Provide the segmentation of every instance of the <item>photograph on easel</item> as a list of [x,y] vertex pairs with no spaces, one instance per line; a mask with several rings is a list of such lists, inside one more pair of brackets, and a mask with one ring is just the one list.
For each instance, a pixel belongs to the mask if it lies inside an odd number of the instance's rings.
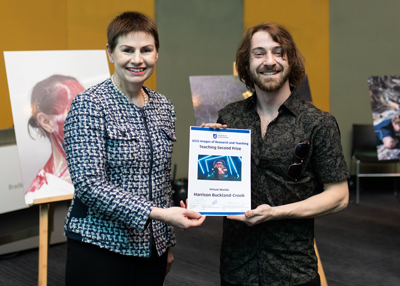
[[251,96],[251,92],[248,91],[245,85],[241,82],[237,76],[229,75],[223,75],[219,76],[189,76],[196,126],[198,126],[204,123],[216,122],[218,115],[218,111],[226,106],[227,104],[241,100]]
[[388,75],[386,76],[372,76],[368,78],[368,82],[372,114],[378,157],[379,160],[388,160],[400,158],[400,112],[399,108],[400,104],[400,75]]
[[[33,204],[34,200],[62,195],[73,194],[74,190],[70,177],[64,151],[64,137],[63,126],[72,101],[78,94],[87,88],[109,77],[109,70],[105,51],[38,51],[4,52],[5,62],[16,138],[25,198],[25,203],[29,205]],[[22,69],[20,67],[30,67]]]
[[[196,125],[197,127],[203,123],[214,123],[218,118],[218,111],[230,103],[242,100],[252,96],[252,93],[246,88],[245,84],[240,81],[237,75],[218,75],[214,76],[190,76],[189,78]],[[311,92],[307,75],[305,75],[304,81],[296,88],[300,98],[311,103],[312,103],[312,99]]]

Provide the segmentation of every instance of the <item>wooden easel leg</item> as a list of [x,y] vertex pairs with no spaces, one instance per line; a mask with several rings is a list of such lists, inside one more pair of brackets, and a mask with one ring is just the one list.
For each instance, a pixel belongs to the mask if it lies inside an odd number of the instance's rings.
[[70,200],[73,198],[73,194],[67,194],[69,195],[54,196],[54,197],[34,199],[34,205],[39,205],[40,210],[39,221],[39,256],[38,279],[38,286],[47,286],[47,280],[48,258],[48,253],[50,241],[51,232],[53,224],[54,211],[56,202]]
[[38,286],[47,286],[47,274],[48,258],[49,236],[49,217],[50,203],[45,203],[40,205],[40,209],[39,232],[39,258],[38,281]]
[[322,264],[317,247],[315,240],[314,241],[314,246],[317,258],[318,258],[318,272],[320,276],[321,282],[321,286],[328,286],[325,274],[323,268]]
[[56,203],[49,203],[48,218],[48,245],[50,245],[51,239],[51,235],[53,230],[54,222],[54,215],[55,207]]

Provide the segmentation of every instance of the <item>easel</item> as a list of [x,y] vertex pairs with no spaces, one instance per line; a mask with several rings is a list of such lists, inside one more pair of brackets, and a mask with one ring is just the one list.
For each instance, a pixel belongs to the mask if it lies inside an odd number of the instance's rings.
[[53,219],[55,206],[55,203],[61,201],[72,200],[74,194],[67,194],[69,195],[64,195],[46,198],[34,199],[34,205],[39,205],[39,254],[38,277],[38,286],[47,286],[47,278],[48,256],[48,250],[50,242],[51,232],[50,228],[53,223]]
[[[317,247],[315,240],[314,241],[314,247],[318,261],[318,272],[320,276],[321,284],[321,286],[328,286],[325,274],[323,268],[322,264]],[[238,75],[236,67],[236,63],[234,61],[233,63],[233,75]]]
[[321,286],[328,286],[325,274],[323,268],[322,264],[317,247],[315,240],[314,241],[314,247],[316,254],[316,255],[318,259],[318,272],[320,276],[321,284]]

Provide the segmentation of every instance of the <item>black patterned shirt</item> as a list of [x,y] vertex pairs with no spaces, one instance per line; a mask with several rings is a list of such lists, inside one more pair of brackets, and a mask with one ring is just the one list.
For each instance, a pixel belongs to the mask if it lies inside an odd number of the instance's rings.
[[[242,101],[230,104],[219,112],[218,123],[227,124],[228,128],[251,129],[251,201],[253,209],[262,204],[277,206],[302,201],[323,190],[323,184],[341,181],[349,177],[342,149],[339,129],[335,118],[330,114],[320,110],[313,105],[300,99],[294,89],[290,96],[279,109],[279,115],[268,125],[264,140],[261,134],[261,122],[256,110],[256,94]],[[250,227],[242,222],[224,219],[220,271],[222,279],[236,285],[259,285],[278,286],[303,284],[313,279],[317,274],[317,260],[313,245],[314,235],[314,219],[293,219],[269,221]],[[300,161],[294,156],[295,145],[310,142],[308,153],[303,161],[301,175],[296,181],[287,176],[287,170],[290,165]]]
[[172,103],[164,96],[144,86],[149,98],[148,104],[142,108],[137,107],[116,91],[110,79],[92,87],[78,95],[73,101],[64,126],[65,138],[65,149],[68,165],[75,191],[73,200],[66,219],[65,234],[68,238],[84,241],[121,254],[149,258],[153,241],[159,255],[165,252],[168,247],[175,245],[175,237],[171,226],[157,220],[149,221],[149,215],[153,207],[166,208],[171,207],[171,160],[173,144],[175,140],[175,112]]

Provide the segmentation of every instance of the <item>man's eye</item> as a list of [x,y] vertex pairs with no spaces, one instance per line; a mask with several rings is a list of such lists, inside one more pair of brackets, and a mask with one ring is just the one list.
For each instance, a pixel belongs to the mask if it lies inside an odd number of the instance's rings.
[[273,50],[274,55],[278,56],[282,56],[282,49],[278,49],[274,51]]
[[253,53],[253,55],[256,59],[257,58],[264,56],[264,53],[256,52],[257,53]]

